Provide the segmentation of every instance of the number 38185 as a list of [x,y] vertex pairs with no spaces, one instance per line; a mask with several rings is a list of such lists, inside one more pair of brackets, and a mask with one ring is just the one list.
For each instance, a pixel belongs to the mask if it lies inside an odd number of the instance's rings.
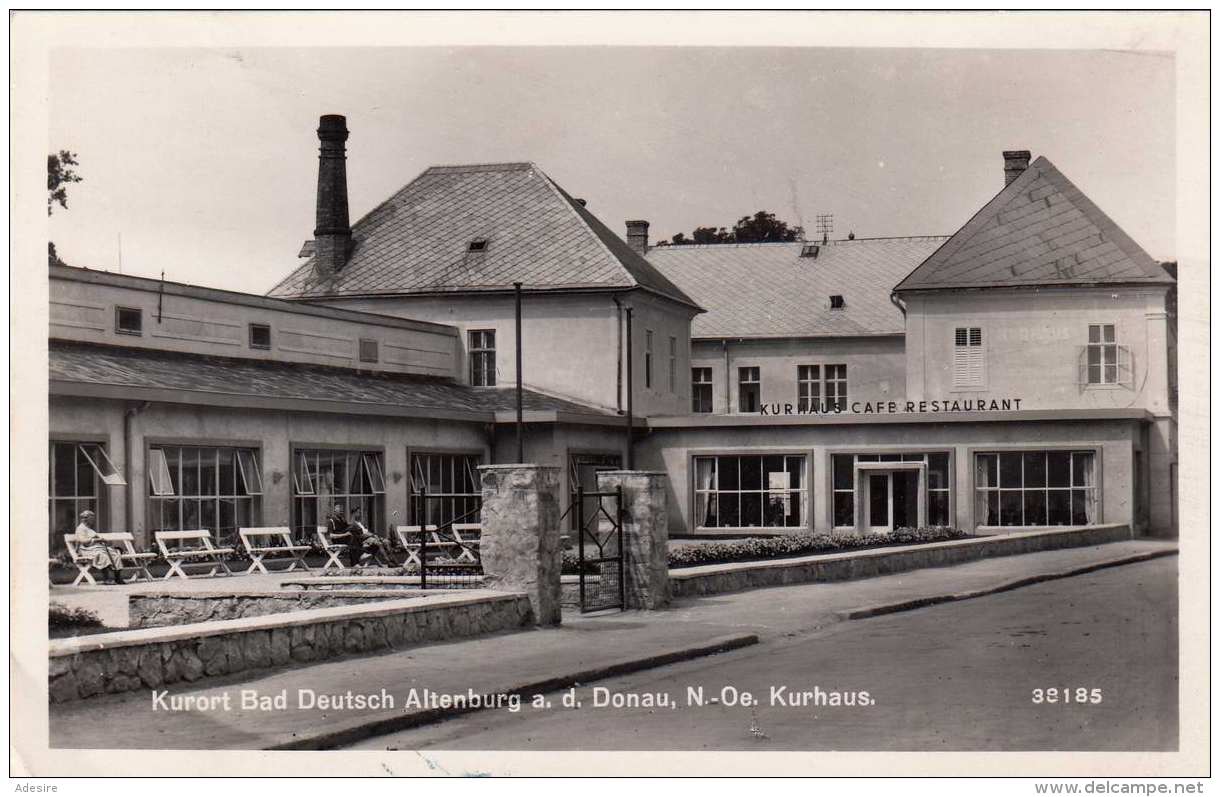
[[1035,704],[1047,703],[1052,704],[1062,703],[1093,704],[1100,704],[1103,700],[1102,690],[1098,688],[1079,687],[1075,688],[1066,687],[1062,688],[1051,687],[1049,688],[1034,688],[1031,693],[1031,702]]

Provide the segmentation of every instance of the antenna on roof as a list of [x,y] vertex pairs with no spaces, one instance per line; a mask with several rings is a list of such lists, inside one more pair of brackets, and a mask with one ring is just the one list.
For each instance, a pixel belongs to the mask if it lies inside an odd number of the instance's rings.
[[833,214],[818,214],[816,217],[816,230],[818,234],[822,236],[822,243],[828,243],[830,233],[833,231]]

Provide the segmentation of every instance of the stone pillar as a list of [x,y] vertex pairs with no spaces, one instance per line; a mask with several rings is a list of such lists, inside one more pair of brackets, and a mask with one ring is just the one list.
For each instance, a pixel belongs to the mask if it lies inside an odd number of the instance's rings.
[[667,496],[667,476],[663,471],[614,470],[598,472],[598,492],[610,492],[621,485],[623,489],[623,525],[625,600],[625,609],[663,609],[669,604],[671,597],[667,555],[669,526]]
[[482,487],[481,536],[481,556],[484,573],[484,583],[488,588],[524,592],[528,595],[536,624],[541,625],[558,625],[561,621],[561,557],[559,511],[559,467],[531,464],[479,466]]

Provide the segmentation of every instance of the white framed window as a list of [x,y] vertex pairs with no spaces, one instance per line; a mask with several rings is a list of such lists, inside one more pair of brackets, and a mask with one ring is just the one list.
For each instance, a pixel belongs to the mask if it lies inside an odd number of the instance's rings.
[[691,369],[692,379],[692,412],[699,414],[713,413],[713,376],[711,367],[697,367]]
[[150,489],[148,500],[148,524],[151,529],[168,531],[207,529],[219,540],[232,543],[239,527],[259,525],[261,495],[263,491],[258,451],[250,448],[159,445],[150,448],[148,466]]
[[760,367],[739,367],[739,380],[738,397],[739,412],[746,413],[754,413],[759,412],[761,403]]
[[372,530],[382,521],[385,494],[384,473],[381,452],[353,450],[301,449],[294,454],[294,488],[292,502],[292,526],[298,539],[308,539],[313,535],[315,527],[323,522],[336,503],[341,504],[348,517],[358,507],[362,512],[365,524]]
[[1089,525],[1097,523],[1096,453],[1092,451],[1036,451],[986,452],[976,454],[974,466],[975,490],[975,520],[979,526],[1044,526]]
[[646,330],[645,335],[645,362],[644,364],[645,388],[652,388],[653,364],[653,340],[654,334],[652,330]]
[[668,383],[668,388],[671,393],[677,393],[677,338],[673,336],[669,336]]
[[1088,340],[1081,353],[1079,380],[1082,386],[1119,386],[1134,387],[1134,370],[1130,348],[1117,342],[1115,324],[1088,324]]
[[468,330],[470,370],[470,385],[475,386],[496,386],[496,331],[492,329]]
[[107,455],[102,444],[89,442],[51,441],[49,445],[49,522],[50,548],[51,552],[63,550],[63,535],[74,532],[81,512],[88,510],[95,512],[98,532],[106,530],[106,492],[102,485],[125,485],[126,483]]
[[819,412],[837,409],[846,410],[848,401],[847,378],[847,364],[827,364],[823,365],[798,365],[798,407],[801,412]]
[[115,333],[142,336],[142,310],[138,308],[119,307],[116,307],[115,326]]
[[953,387],[958,388],[971,388],[986,387],[986,361],[982,327],[956,327],[954,335],[953,373]]
[[410,510],[412,523],[419,525],[437,525],[454,522],[479,522],[478,511],[481,506],[481,482],[477,469],[481,462],[481,456],[475,454],[422,453],[411,455]]
[[698,528],[739,528],[762,527],[796,528],[805,526],[807,493],[805,455],[770,455],[698,456],[694,460],[695,484],[695,523]]

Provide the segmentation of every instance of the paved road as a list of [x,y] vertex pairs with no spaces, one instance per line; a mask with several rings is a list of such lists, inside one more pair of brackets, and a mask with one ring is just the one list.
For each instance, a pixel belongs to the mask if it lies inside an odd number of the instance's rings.
[[[488,749],[511,750],[616,749],[657,750],[1172,750],[1177,748],[1177,559],[1165,558],[1033,586],[978,599],[852,622],[730,653],[598,683],[617,695],[669,694],[677,708],[594,708],[592,686],[575,690],[582,708],[562,708],[560,694],[552,694],[550,710],[486,711],[419,729],[370,739],[356,746],[361,749]],[[771,686],[847,695],[872,705],[834,706],[771,704]],[[1033,689],[1100,689],[1101,703],[1032,703]],[[711,702],[726,687],[749,693],[761,704],[753,707]],[[708,702],[701,707],[687,704],[687,689],[701,687]]]

